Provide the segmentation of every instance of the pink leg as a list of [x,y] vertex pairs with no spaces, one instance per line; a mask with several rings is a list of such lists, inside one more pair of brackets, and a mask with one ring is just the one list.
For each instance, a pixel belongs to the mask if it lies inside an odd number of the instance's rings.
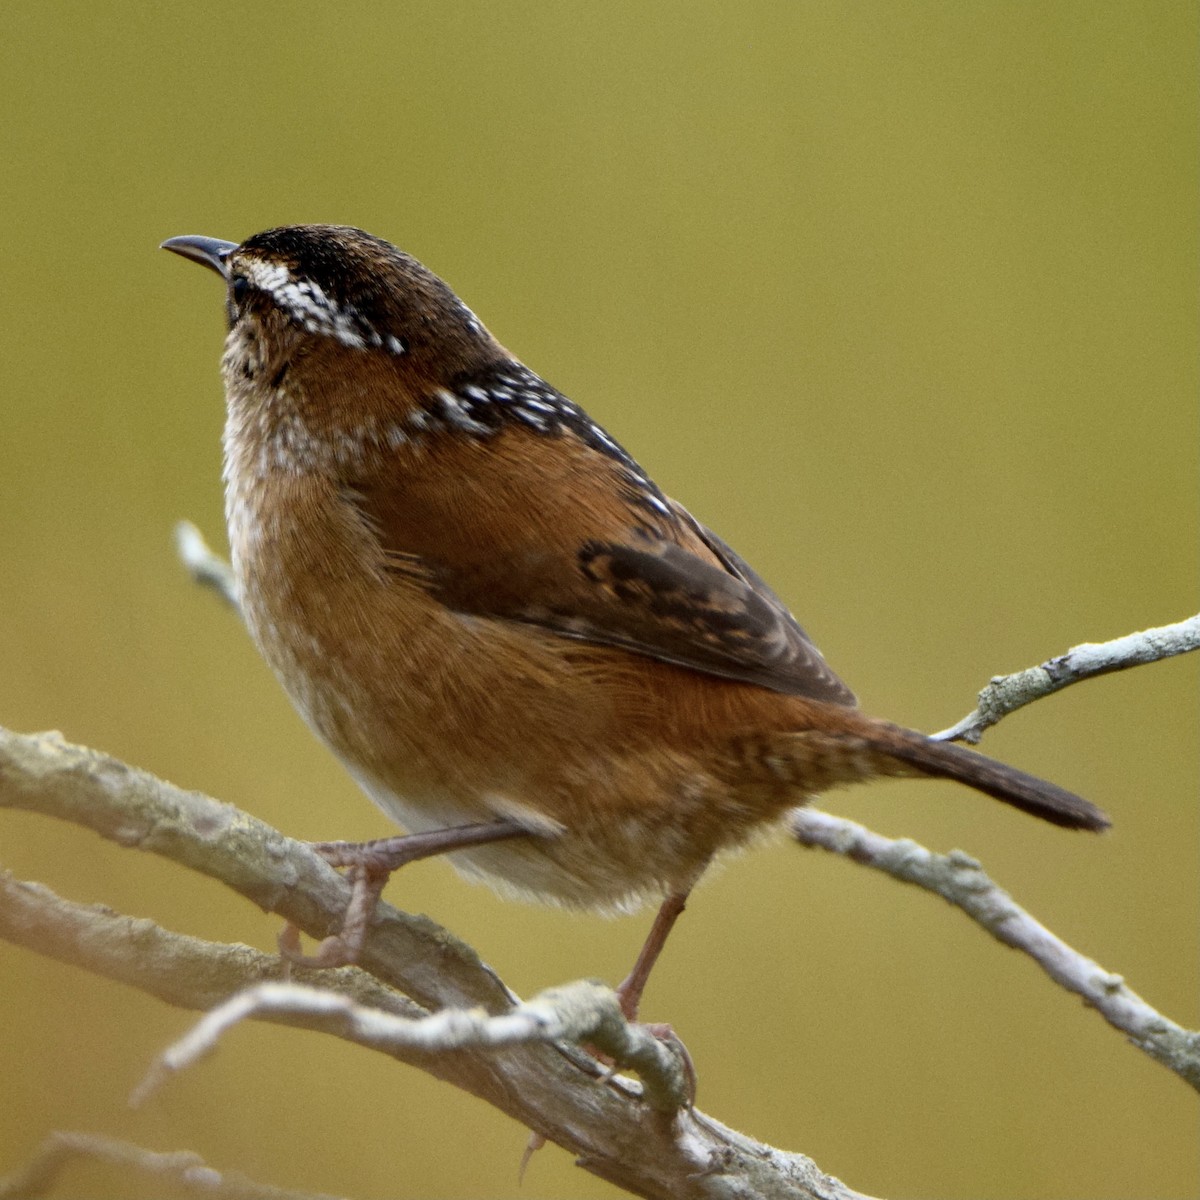
[[369,924],[381,894],[392,872],[413,861],[470,847],[530,834],[529,830],[509,821],[496,821],[358,843],[342,842],[312,843],[313,849],[334,867],[349,867],[347,874],[352,890],[340,933],[323,939],[312,956],[301,953],[299,930],[289,923],[278,937],[280,952],[287,961],[303,966],[332,967],[354,964],[361,953]]
[[670,893],[662,904],[630,974],[616,989],[622,1010],[629,1022],[635,1022],[638,1016],[642,995],[650,974],[674,925],[684,910],[689,892]]

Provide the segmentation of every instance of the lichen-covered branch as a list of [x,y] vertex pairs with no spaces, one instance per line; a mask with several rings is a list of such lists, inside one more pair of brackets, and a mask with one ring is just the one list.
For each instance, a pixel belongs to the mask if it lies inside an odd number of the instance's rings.
[[[442,1055],[393,1044],[386,1052],[473,1093],[574,1154],[581,1166],[638,1196],[703,1200],[762,1197],[766,1200],[861,1200],[860,1195],[821,1171],[809,1159],[755,1142],[692,1108],[661,1114],[633,1080],[606,1071],[589,1055],[563,1042],[533,1042]],[[227,804],[180,789],[98,752],[70,745],[57,734],[19,735],[0,729],[0,807],[21,808],[77,823],[121,844],[162,856],[215,878],[318,939],[336,928],[349,895],[348,884],[309,849]],[[201,1009],[278,975],[278,960],[245,947],[216,946],[99,908],[71,904],[38,885],[0,879],[0,936],[117,979],[178,1005]],[[409,1017],[420,1015],[405,995],[427,1010],[474,1007],[494,1016],[511,1013],[517,1000],[473,951],[436,924],[381,904],[359,968],[300,976],[327,979],[358,1003]],[[312,1013],[278,1011],[261,1016],[310,1028],[324,1027]],[[325,1030],[358,1041],[352,1023]]]
[[[165,929],[149,919],[128,916],[103,905],[88,905],[66,900],[41,883],[20,880],[0,869],[0,939],[141,990],[175,1007],[207,1011],[247,988],[288,977],[332,987],[359,1004],[410,1018],[424,1016],[427,1011],[397,990],[356,968],[318,971],[293,966],[288,972],[278,955],[265,954],[249,946],[214,943]],[[281,1023],[298,1024],[280,1015]]]
[[1001,942],[1030,956],[1058,984],[1079,996],[1146,1053],[1179,1075],[1194,1088],[1200,1091],[1200,1033],[1184,1029],[1160,1014],[1125,984],[1124,980],[1076,951],[1044,927],[986,875],[977,861],[959,850],[940,856],[908,839],[895,840],[881,836],[853,822],[811,809],[800,809],[789,818],[791,833],[801,844],[830,851],[936,893],[959,908]]
[[1016,710],[1071,685],[1096,676],[1154,662],[1200,648],[1200,614],[1174,624],[1145,630],[1099,644],[1083,643],[1039,665],[1012,674],[993,677],[978,695],[976,709],[954,725],[931,736],[940,740],[958,740],[977,744],[985,731]]
[[[102,753],[67,743],[57,732],[23,735],[0,729],[0,807],[20,808],[72,822],[119,844],[165,857],[218,881],[318,939],[338,929],[350,894],[349,884],[303,842],[295,841],[233,806],[175,786]],[[515,998],[471,948],[428,919],[381,905],[362,963],[376,977],[406,993],[427,1009],[482,1006],[489,1012],[506,1011]]]

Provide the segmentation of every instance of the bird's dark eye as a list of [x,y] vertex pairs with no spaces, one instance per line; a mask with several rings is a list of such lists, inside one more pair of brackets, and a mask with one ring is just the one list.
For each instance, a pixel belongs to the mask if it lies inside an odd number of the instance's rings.
[[250,286],[248,279],[244,276],[234,275],[230,282],[230,290],[231,298],[235,304],[240,305],[244,300],[249,290]]

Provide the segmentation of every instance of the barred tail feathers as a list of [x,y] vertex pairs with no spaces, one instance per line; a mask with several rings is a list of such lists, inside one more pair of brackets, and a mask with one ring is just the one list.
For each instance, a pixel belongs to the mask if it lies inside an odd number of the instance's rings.
[[933,740],[922,734],[896,726],[876,722],[876,730],[867,740],[872,749],[922,775],[954,780],[1032,815],[1062,827],[1098,831],[1108,828],[1111,822],[1104,812],[1088,801],[1052,783],[952,743]]
[[[797,790],[815,797],[828,789],[881,776],[904,777],[922,776],[956,781],[1030,814],[1062,827],[1098,831],[1108,828],[1111,821],[1098,807],[1061,787],[953,743],[937,741],[915,731],[864,716],[856,711],[844,708],[836,713],[823,710],[821,726],[741,738],[740,773],[753,763],[758,783],[771,789],[777,800],[795,803]],[[746,784],[745,774],[739,774],[739,783]]]

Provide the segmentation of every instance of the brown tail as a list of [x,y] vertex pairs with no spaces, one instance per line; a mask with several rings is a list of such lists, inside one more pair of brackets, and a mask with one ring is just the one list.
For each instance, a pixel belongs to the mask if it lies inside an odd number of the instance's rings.
[[1105,813],[1084,799],[1051,783],[951,743],[933,740],[921,734],[896,726],[875,722],[876,734],[869,739],[873,748],[924,775],[955,780],[1035,816],[1064,827],[1100,831],[1112,824]]

